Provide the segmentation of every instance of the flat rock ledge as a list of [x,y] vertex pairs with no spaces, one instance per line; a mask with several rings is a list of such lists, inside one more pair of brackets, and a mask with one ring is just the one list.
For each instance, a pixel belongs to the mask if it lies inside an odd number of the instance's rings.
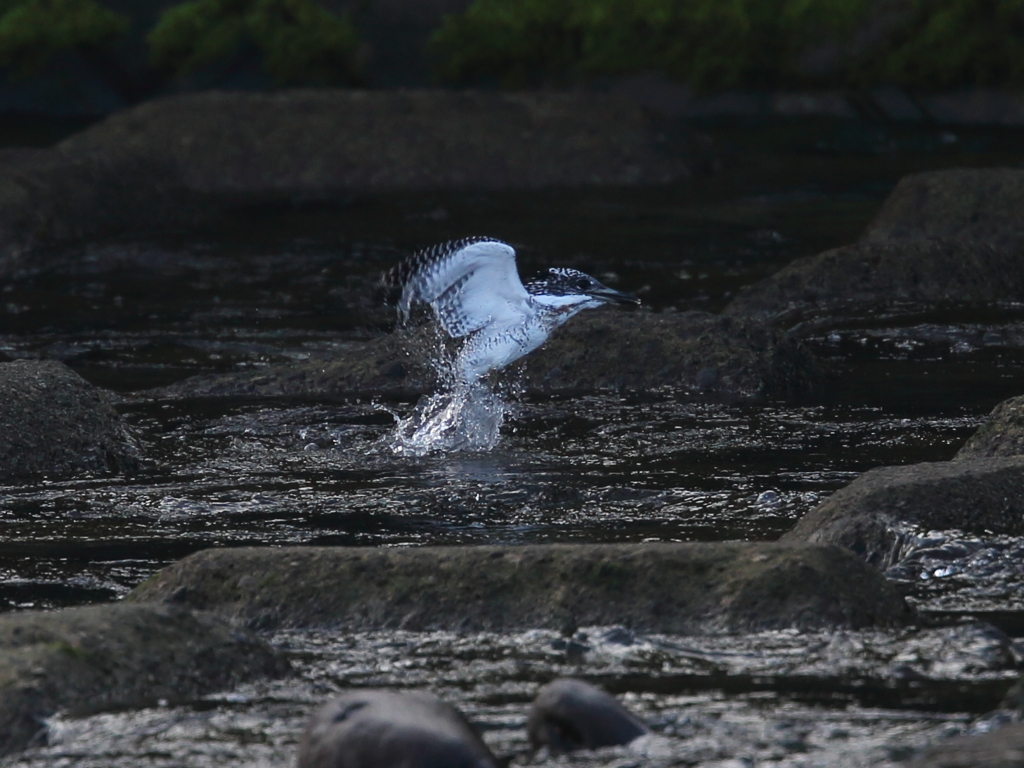
[[920,755],[906,763],[906,768],[1020,768],[1024,763],[1024,723],[1014,723],[980,735],[962,736],[942,741],[931,746]]
[[863,312],[871,308],[942,303],[973,304],[1024,300],[1024,245],[1002,245],[959,237],[918,237],[892,240],[875,239],[830,250],[811,257],[798,259],[762,281],[743,288],[724,310],[725,314],[796,322],[810,316],[849,312]]
[[689,176],[686,141],[668,142],[642,108],[626,100],[594,93],[485,93],[439,90],[379,91],[302,89],[268,93],[203,92],[159,99],[119,112],[48,150],[0,150],[0,274],[19,268],[27,252],[39,245],[194,219],[223,205],[323,198],[356,193],[425,189],[522,189],[557,186],[663,184]]
[[1007,400],[997,405],[982,424],[956,454],[955,459],[967,459],[1003,456],[1024,456],[1024,396],[1018,396]]
[[92,386],[65,365],[54,361],[15,361],[0,364],[0,478],[31,474],[64,476],[85,472],[127,471],[137,467],[140,456],[139,444],[126,423],[113,407],[111,397],[104,391]]
[[[814,390],[825,377],[817,358],[797,339],[755,320],[723,317],[706,313],[655,314],[644,312],[617,312],[609,309],[578,317],[556,332],[546,345],[526,358],[522,382],[532,394],[611,390],[650,390],[662,387],[725,398],[805,394]],[[281,396],[346,394],[361,392],[399,396],[424,393],[434,388],[432,379],[420,364],[431,348],[419,337],[396,333],[365,343],[354,343],[338,359],[269,367],[255,371],[194,377],[150,393],[158,397]]]
[[783,541],[836,545],[851,551],[872,565],[885,569],[898,560],[903,531],[910,528],[939,529],[957,529],[967,532],[1024,535],[1024,456],[981,458],[878,468],[868,471],[827,499],[798,522],[794,528],[782,537]]
[[214,549],[198,552],[164,569],[126,596],[129,602],[165,601],[214,612],[257,629],[328,627],[352,631],[388,629],[470,631],[508,631],[531,628],[563,629],[577,625],[625,625],[640,631],[697,634],[795,628],[900,626],[914,616],[892,585],[852,554],[833,547],[768,543],[639,544],[492,546],[397,548],[333,548],[311,547]]
[[281,676],[290,670],[286,661],[264,643],[248,633],[231,627],[222,617],[190,611],[179,606],[117,603],[47,612],[25,612],[0,615],[0,756],[46,741],[45,719],[57,712],[81,716],[108,710],[154,706],[160,701],[183,703],[253,678]]

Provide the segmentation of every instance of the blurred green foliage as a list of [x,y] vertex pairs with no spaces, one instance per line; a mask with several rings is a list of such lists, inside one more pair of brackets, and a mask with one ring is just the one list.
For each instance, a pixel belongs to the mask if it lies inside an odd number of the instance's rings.
[[147,36],[153,65],[180,76],[203,65],[232,56],[245,42],[255,44],[262,52],[265,71],[280,85],[331,85],[353,83],[358,77],[356,57],[359,37],[349,20],[334,15],[309,0],[192,0],[168,9]]
[[507,87],[565,83],[597,76],[657,70],[700,91],[733,87],[764,87],[818,85],[868,85],[881,82],[930,87],[982,84],[1024,85],[1024,0],[476,0],[463,15],[447,17],[430,42],[438,80],[454,83],[496,82]]
[[914,0],[909,17],[886,43],[882,54],[862,62],[855,75],[862,80],[900,84],[913,87],[940,87],[981,85],[1024,86],[1024,0]]
[[64,50],[99,46],[127,33],[129,25],[127,18],[90,0],[0,0],[0,64],[24,75],[32,74],[45,66],[55,53]]

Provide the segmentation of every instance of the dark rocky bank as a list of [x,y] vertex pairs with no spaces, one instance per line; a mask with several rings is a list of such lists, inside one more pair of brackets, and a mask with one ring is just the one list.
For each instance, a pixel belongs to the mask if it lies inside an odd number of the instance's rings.
[[[607,390],[650,390],[664,388],[729,398],[759,396],[787,396],[812,392],[824,378],[816,357],[795,338],[751,319],[720,317],[706,313],[657,314],[608,310],[582,315],[558,330],[542,348],[528,357],[524,364],[522,381],[528,391],[537,394]],[[363,392],[392,395],[420,394],[434,389],[431,373],[422,369],[420,355],[411,351],[436,341],[397,332],[369,342],[349,344],[345,354],[329,362],[318,361],[277,366],[249,372],[199,376],[150,393],[158,397],[177,398],[188,397],[309,395]]]
[[648,544],[379,548],[264,548],[205,550],[173,564],[129,593],[129,602],[169,601],[196,609],[209,610],[249,626],[264,629],[291,627],[329,627],[345,630],[387,629],[481,631],[625,624],[637,630],[692,634],[787,628],[899,626],[913,617],[902,598],[878,573],[841,549],[795,544],[749,544],[742,543]]
[[8,150],[0,153],[0,274],[26,266],[26,253],[42,245],[193,220],[232,204],[316,199],[392,190],[435,189],[519,189],[555,186],[663,184],[689,176],[690,155],[705,155],[707,150],[678,141],[669,142],[640,107],[613,96],[569,93],[486,93],[433,90],[365,91],[320,89],[259,93],[209,92],[158,99],[118,113],[47,150]]

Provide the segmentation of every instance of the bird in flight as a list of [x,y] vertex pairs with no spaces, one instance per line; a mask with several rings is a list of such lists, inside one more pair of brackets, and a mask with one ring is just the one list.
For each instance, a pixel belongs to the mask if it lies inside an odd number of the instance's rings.
[[524,285],[517,271],[514,249],[506,243],[487,237],[472,237],[444,243],[416,253],[389,271],[384,278],[385,286],[402,290],[398,308],[405,319],[412,306],[421,303],[430,307],[442,329],[452,338],[466,338],[455,358],[455,372],[462,384],[471,385],[494,370],[501,369],[542,345],[552,331],[582,310],[609,303],[640,304],[639,298],[608,288],[590,276],[573,269],[552,267],[543,276]]

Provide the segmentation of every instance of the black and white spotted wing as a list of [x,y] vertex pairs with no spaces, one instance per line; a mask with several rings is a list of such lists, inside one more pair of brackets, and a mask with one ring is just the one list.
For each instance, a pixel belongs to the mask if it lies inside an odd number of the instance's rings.
[[443,329],[453,338],[463,337],[488,325],[516,324],[524,321],[529,313],[529,296],[518,275],[514,249],[506,243],[488,238],[469,238],[440,245],[415,254],[385,275],[385,284],[402,289],[399,307],[404,317],[414,303],[425,303],[431,307]]

